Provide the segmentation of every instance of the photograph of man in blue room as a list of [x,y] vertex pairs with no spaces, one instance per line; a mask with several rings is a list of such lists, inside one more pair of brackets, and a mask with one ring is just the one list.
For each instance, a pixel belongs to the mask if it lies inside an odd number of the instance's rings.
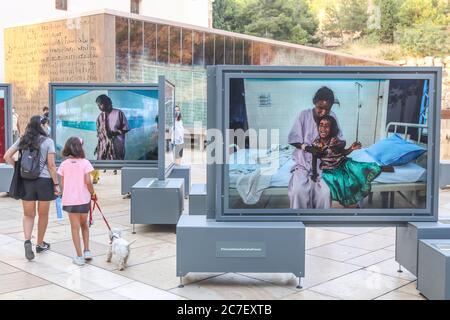
[[55,91],[56,141],[57,150],[61,149],[64,142],[69,136],[78,136],[83,139],[85,147],[87,159],[94,160],[157,160],[157,133],[158,93],[153,90],[122,90],[72,89],[62,88]]
[[[229,128],[235,132],[267,130],[277,135],[278,140],[262,147],[251,143],[251,133],[243,139],[235,139],[229,155],[229,208],[290,208],[294,209],[367,208],[426,208],[427,166],[427,144],[428,80],[304,79],[231,78],[230,83],[230,119]],[[402,196],[394,198],[390,195],[395,192]]]

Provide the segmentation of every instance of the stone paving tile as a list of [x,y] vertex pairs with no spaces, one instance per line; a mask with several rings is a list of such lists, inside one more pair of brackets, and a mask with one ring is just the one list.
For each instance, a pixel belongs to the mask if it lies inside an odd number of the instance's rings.
[[395,252],[389,250],[381,249],[382,250],[373,251],[367,254],[351,259],[344,261],[347,263],[357,265],[363,267],[367,267],[386,260],[394,257],[395,256]]
[[[176,273],[176,257],[169,257],[129,267],[122,271],[113,271],[116,273],[146,284],[166,290],[176,288],[180,282],[179,278],[174,276]],[[189,273],[187,276],[183,277],[183,284],[189,284],[220,275],[222,273]]]
[[420,292],[421,291],[417,290],[417,281],[413,281],[407,285],[399,288],[396,290],[398,291],[412,295],[420,296],[423,297]]
[[289,288],[274,285],[264,281],[232,273],[228,273],[191,284],[186,285],[184,288],[176,288],[169,291],[187,298],[196,300],[200,299],[213,300],[241,300],[280,299],[296,292],[295,287]]
[[40,278],[29,274],[25,272],[19,271],[20,272],[9,273],[0,275],[0,294],[6,293],[29,288],[36,287],[48,284],[50,283]]
[[[37,255],[35,259],[30,262],[25,260],[23,256],[23,245],[20,241],[16,241],[0,247],[0,260],[6,262],[14,267],[24,271],[25,274],[30,275],[39,276],[41,281],[46,280],[44,284],[51,282],[67,289],[80,293],[108,290],[131,282],[132,280],[91,265],[87,265],[80,267],[73,264],[71,258],[50,251]],[[15,273],[5,275],[14,275]]]
[[322,246],[307,250],[307,254],[339,261],[344,261],[364,255],[370,253],[370,251],[362,249],[339,245],[339,244],[332,243],[327,245]]
[[[68,257],[73,257],[75,254],[75,249],[72,240],[66,240],[68,241],[63,241],[55,243],[51,246],[51,251],[59,253]],[[90,245],[89,247],[93,257],[94,257],[105,254],[108,246],[104,244],[99,243],[95,241],[90,241]]]
[[20,290],[15,291],[3,294],[0,294],[0,300],[89,300],[89,298],[73,292],[56,285],[52,284],[37,287]]
[[352,238],[352,235],[347,234],[334,231],[324,230],[316,228],[306,228],[306,249],[309,249],[321,246],[327,244],[339,241],[345,239]]
[[65,288],[84,295],[88,293],[110,290],[115,288],[132,282],[131,279],[121,276],[91,265],[86,265],[70,273],[49,274],[44,276],[47,280]]
[[338,232],[347,234],[352,235],[357,235],[375,231],[381,228],[373,227],[320,227],[320,229]]
[[384,250],[393,251],[395,252],[396,248],[395,245],[394,245],[384,248]]
[[[69,225],[61,225],[53,225],[48,227],[45,234],[44,240],[51,244],[58,242],[64,241],[71,240],[71,231]],[[104,234],[107,229],[97,228],[90,228],[90,235],[94,236],[97,235]],[[22,228],[20,227],[21,231],[9,234],[8,235],[18,240],[23,241],[23,237],[24,239]],[[37,225],[33,230],[32,242],[35,243],[37,235]]]
[[[313,256],[307,254],[305,262],[305,277],[301,279],[303,290],[319,284],[355,271],[362,268],[357,266],[319,257]],[[240,274],[257,279],[266,281],[283,287],[287,286],[291,288],[296,288],[299,279],[292,274],[280,273],[272,274],[274,273],[240,273]]]
[[20,270],[9,265],[4,263],[0,262],[0,275],[16,272],[20,271]]
[[352,299],[375,299],[408,283],[409,281],[398,278],[388,276],[364,270],[358,270],[358,271],[348,274],[311,288],[312,291],[342,299]]
[[390,292],[375,299],[376,300],[426,300],[426,298],[422,296],[418,296],[405,293],[398,290],[393,290],[395,291]]
[[337,244],[344,245],[367,250],[378,250],[394,244],[395,242],[395,238],[388,236],[381,235],[372,233],[367,233],[365,234],[359,235],[337,242]]
[[385,227],[387,228],[383,228],[373,231],[372,233],[378,234],[386,236],[395,237],[396,235],[396,228],[394,227]]
[[403,272],[398,272],[398,264],[393,258],[388,260],[369,266],[371,267],[366,267],[366,270],[379,273],[381,274],[388,275],[392,277],[396,277],[407,280],[412,281],[416,280],[416,277],[407,270],[404,268],[402,268]]
[[287,296],[282,299],[283,300],[339,300],[338,298],[332,297],[328,295],[321,294],[313,291],[307,290],[302,290],[302,291]]
[[[155,237],[157,236],[152,237],[151,235],[146,235],[141,233],[137,234],[133,234],[129,231],[125,230],[126,231],[122,231],[122,238],[126,240],[131,243],[132,241],[131,247],[132,251],[135,248],[154,245],[159,243],[166,242],[162,237]],[[106,234],[97,235],[90,238],[90,241],[96,242],[108,246],[109,244],[109,235],[105,233]]]
[[[160,241],[162,242],[155,243],[149,246],[140,247],[132,249],[130,255],[128,262],[129,267],[152,261],[170,257],[174,257],[176,253],[176,246],[171,243]],[[95,257],[90,264],[112,271],[118,269],[117,260],[114,255],[111,262],[106,262],[106,254]]]
[[135,281],[106,291],[97,291],[84,294],[91,299],[110,300],[187,300],[183,297],[163,290]]

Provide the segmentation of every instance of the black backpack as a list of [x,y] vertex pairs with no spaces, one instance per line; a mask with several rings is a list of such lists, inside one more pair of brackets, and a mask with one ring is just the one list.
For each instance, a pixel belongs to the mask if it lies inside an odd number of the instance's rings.
[[[21,151],[21,156],[20,163],[21,167],[20,172],[22,178],[28,180],[34,180],[38,179],[41,172],[40,163],[40,147],[37,149],[33,149],[29,148]],[[39,147],[42,142],[42,137],[39,141]]]

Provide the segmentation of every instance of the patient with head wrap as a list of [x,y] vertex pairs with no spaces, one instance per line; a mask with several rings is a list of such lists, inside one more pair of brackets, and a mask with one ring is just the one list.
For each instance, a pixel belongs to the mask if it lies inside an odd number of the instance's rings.
[[358,207],[359,202],[367,196],[371,191],[371,182],[383,171],[388,172],[392,172],[392,167],[383,167],[373,162],[365,163],[355,161],[347,157],[351,152],[361,148],[361,142],[353,142],[350,147],[346,149],[346,142],[338,138],[339,128],[334,117],[326,115],[320,118],[318,125],[319,137],[313,141],[310,146],[305,146],[305,151],[311,153],[313,158],[311,179],[315,182],[318,177],[317,168],[318,161],[320,158],[320,163],[319,167],[322,171],[322,177],[330,189],[332,200],[337,201],[343,206],[350,208]]

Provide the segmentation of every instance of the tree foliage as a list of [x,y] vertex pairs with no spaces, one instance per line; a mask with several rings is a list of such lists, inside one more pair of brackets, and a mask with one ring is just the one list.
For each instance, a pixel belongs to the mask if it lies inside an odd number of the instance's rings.
[[398,21],[398,0],[378,0],[377,5],[379,6],[380,18],[380,25],[376,26],[378,30],[379,39],[384,43],[388,43],[392,44],[394,41],[394,35]]
[[244,33],[244,29],[246,24],[250,23],[250,17],[247,15],[246,8],[252,4],[255,0],[215,0],[213,3],[213,28],[241,33]]
[[449,34],[450,30],[449,26],[450,20],[450,5],[448,0],[404,0],[399,8],[398,15],[398,23],[395,41],[409,54],[423,55],[442,54],[448,55],[450,51],[450,39]]
[[426,55],[447,55],[450,51],[450,42],[447,29],[437,25],[424,23],[426,24],[419,24],[406,28],[402,28],[397,33],[397,38],[400,45],[405,52],[412,54],[425,56]]
[[362,36],[376,42],[398,45],[409,54],[430,54],[439,53],[447,55],[449,51],[450,15],[450,0],[371,0],[369,5],[369,0],[215,0],[213,4],[213,24],[215,28],[301,44],[313,44],[327,38],[335,39],[339,38],[344,44],[344,38],[353,39]]
[[249,0],[245,1],[221,0],[216,0],[213,4],[214,16],[213,14],[214,27],[216,28],[279,40],[292,42],[302,44],[318,42],[314,36],[317,28],[317,20],[312,13],[307,1],[303,0]]
[[367,25],[368,15],[367,10],[368,4],[367,0],[341,0],[341,4],[340,8],[341,18],[344,30],[352,32],[365,32]]
[[403,0],[401,4],[398,12],[399,24],[406,27],[421,24],[447,25],[450,21],[450,4],[448,0]]
[[342,40],[344,30],[342,22],[340,16],[341,16],[339,7],[336,3],[332,3],[325,8],[325,20],[323,24],[323,29],[326,35],[330,37],[340,37]]
[[367,24],[369,16],[367,11],[368,5],[367,0],[340,0],[334,1],[328,3],[325,8],[324,30],[327,36],[339,36],[343,38],[344,33],[365,33],[367,29]]

